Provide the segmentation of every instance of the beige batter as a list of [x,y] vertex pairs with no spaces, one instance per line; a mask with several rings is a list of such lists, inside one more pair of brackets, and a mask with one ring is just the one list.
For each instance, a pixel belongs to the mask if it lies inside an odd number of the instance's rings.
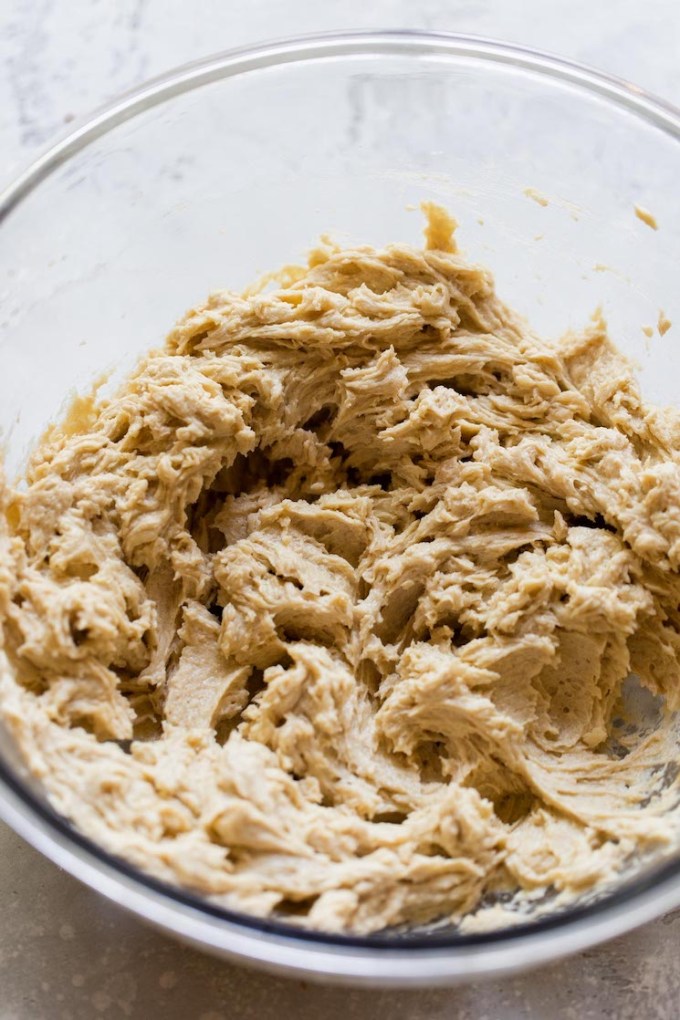
[[[88,408],[46,437],[32,458],[26,490],[6,496],[9,527],[2,572],[7,658],[0,687],[4,715],[55,806],[95,840],[154,875],[209,895],[230,907],[327,929],[366,932],[400,923],[466,917],[500,889],[575,895],[607,880],[640,850],[670,848],[676,837],[667,763],[675,757],[669,713],[680,705],[680,418],[643,405],[628,365],[609,342],[601,320],[553,349],[496,298],[491,276],[456,253],[450,219],[431,209],[426,251],[404,246],[315,251],[305,272],[289,272],[281,289],[244,296],[222,291],[188,314],[113,399]],[[666,704],[664,721],[646,738],[624,724],[620,689],[631,670]]]

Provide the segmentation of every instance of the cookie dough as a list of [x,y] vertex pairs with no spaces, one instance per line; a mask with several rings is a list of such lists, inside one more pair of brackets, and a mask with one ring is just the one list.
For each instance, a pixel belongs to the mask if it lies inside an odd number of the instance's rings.
[[[5,637],[0,694],[3,717],[55,807],[98,843],[164,881],[180,884],[239,910],[333,931],[365,932],[441,918],[459,921],[502,896],[578,895],[611,879],[641,854],[667,852],[677,840],[674,711],[680,706],[680,416],[644,405],[629,366],[608,339],[601,319],[551,347],[497,298],[490,274],[457,253],[451,219],[431,208],[427,247],[322,249],[275,290],[217,293],[188,314],[113,398],[86,406],[40,441],[21,489],[7,491],[1,580]],[[626,718],[629,673],[658,716],[646,732]]]

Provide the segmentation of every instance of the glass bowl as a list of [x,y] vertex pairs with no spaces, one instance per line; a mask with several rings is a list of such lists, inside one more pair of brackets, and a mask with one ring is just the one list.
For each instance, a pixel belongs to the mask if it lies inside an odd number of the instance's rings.
[[[16,478],[35,439],[95,377],[108,370],[114,387],[142,352],[159,343],[181,313],[216,287],[239,289],[270,268],[301,259],[323,232],[342,242],[419,241],[423,224],[417,205],[425,198],[446,206],[459,221],[458,241],[468,256],[491,266],[501,294],[547,337],[584,324],[597,305],[602,306],[614,340],[639,366],[644,394],[658,403],[676,402],[680,369],[680,287],[680,113],[630,84],[536,52],[480,39],[412,32],[328,36],[288,41],[221,55],[181,69],[120,98],[50,148],[1,195],[0,416],[7,474]],[[453,930],[422,930],[361,937],[330,936],[238,915],[152,880],[94,845],[53,811],[5,732],[0,735],[0,813],[22,836],[65,869],[146,920],[193,943],[237,960],[308,977],[369,984],[434,984],[520,969],[596,943],[680,905],[680,859],[648,862],[591,902],[499,930],[467,935]],[[678,325],[666,336],[647,337],[641,327],[657,324],[660,309]],[[658,232],[634,214],[636,205],[652,211]]]

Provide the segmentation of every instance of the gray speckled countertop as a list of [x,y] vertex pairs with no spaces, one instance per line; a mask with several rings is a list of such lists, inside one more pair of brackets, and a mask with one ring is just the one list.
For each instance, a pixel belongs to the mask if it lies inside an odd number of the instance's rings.
[[[448,990],[398,991],[350,991],[273,978],[214,960],[151,931],[123,911],[107,903],[41,857],[0,822],[0,1020],[115,1017],[215,1020],[272,1020],[276,1017],[389,1020],[456,1018],[474,1020],[560,1020],[677,1018],[680,1014],[680,913],[668,916],[625,937],[556,965],[518,977]],[[88,0],[3,0],[0,12],[0,177],[8,177],[71,120],[143,79],[210,52],[273,37],[342,28],[421,27],[489,35],[550,50],[622,75],[675,102],[680,102],[680,5],[669,0],[448,0],[373,0],[369,5],[355,0]]]

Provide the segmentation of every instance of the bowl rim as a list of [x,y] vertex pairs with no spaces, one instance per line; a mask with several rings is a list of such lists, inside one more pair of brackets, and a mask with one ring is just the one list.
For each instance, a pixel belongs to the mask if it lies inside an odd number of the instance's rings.
[[0,221],[54,169],[92,142],[128,119],[195,88],[226,78],[267,67],[340,56],[349,56],[378,52],[382,55],[406,53],[434,56],[438,54],[481,59],[534,72],[579,86],[585,91],[600,95],[633,112],[673,137],[680,139],[680,107],[621,77],[545,51],[482,36],[405,28],[380,31],[347,31],[300,35],[222,51],[178,66],[158,76],[153,77],[97,107],[94,111],[77,118],[21,170],[0,192]]
[[[581,950],[638,926],[680,904],[680,857],[589,905],[569,908],[558,914],[494,932],[398,937],[378,934],[366,936],[335,935],[301,929],[280,921],[264,920],[214,905],[196,895],[152,878],[98,846],[31,791],[0,756],[0,817],[37,850],[93,889],[157,927],[206,950],[279,973],[354,984],[390,986],[450,984],[480,976],[518,971]],[[619,77],[527,47],[472,35],[404,29],[385,31],[334,32],[301,36],[225,51],[180,66],[114,98],[92,114],[76,121],[22,170],[0,194],[0,223],[51,173],[91,143],[134,116],[203,85],[262,69],[338,57],[389,55],[462,57],[527,71],[579,87],[586,93],[599,95],[680,141],[680,108]]]

